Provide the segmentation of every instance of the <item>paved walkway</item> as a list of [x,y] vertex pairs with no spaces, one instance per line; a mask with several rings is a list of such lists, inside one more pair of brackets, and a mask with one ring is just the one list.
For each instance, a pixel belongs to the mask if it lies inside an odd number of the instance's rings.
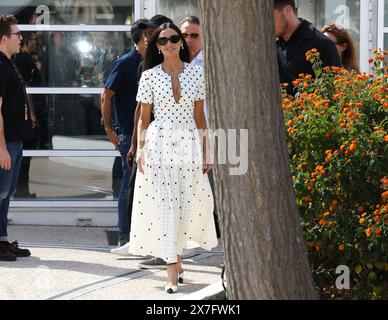
[[219,266],[223,261],[222,247],[215,248],[212,252],[197,250],[197,255],[189,259],[184,259],[185,277],[185,284],[181,285],[177,294],[167,295],[163,290],[166,278],[166,269],[141,270],[136,266],[144,258],[135,256],[121,257],[113,255],[109,252],[111,248],[108,244],[105,228],[34,226],[9,226],[10,241],[17,239],[21,247],[29,248],[32,254],[29,258],[19,258],[14,262],[0,262],[0,299],[87,300],[103,299],[110,300],[166,300],[185,299],[185,297],[219,281],[221,272]]

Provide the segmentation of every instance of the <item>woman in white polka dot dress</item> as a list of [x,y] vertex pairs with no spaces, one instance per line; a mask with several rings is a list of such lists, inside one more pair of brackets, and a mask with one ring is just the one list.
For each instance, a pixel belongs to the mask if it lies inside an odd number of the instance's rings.
[[[178,27],[173,24],[165,24],[156,30],[148,47],[145,60],[145,69],[139,85],[137,100],[142,102],[138,130],[138,148],[136,160],[138,167],[133,204],[130,245],[129,249],[132,254],[157,256],[167,261],[168,280],[165,289],[169,294],[177,291],[177,280],[183,272],[180,256],[183,250],[194,243],[205,249],[210,250],[218,245],[213,215],[213,198],[207,174],[211,168],[208,158],[206,136],[201,129],[206,129],[206,122],[204,112],[204,102],[205,90],[203,69],[198,66],[190,65],[187,45]],[[155,120],[150,122],[152,110]]]

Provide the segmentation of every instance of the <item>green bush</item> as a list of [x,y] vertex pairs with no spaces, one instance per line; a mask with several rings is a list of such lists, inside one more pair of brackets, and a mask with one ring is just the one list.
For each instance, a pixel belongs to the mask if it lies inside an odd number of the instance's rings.
[[[388,123],[388,80],[383,56],[388,54],[380,50],[374,51],[376,57],[371,61],[374,69],[374,75],[353,73],[341,68],[333,67],[323,68],[317,51],[313,49],[305,55],[312,64],[315,76],[301,74],[299,79],[293,81],[297,94],[289,97],[283,89],[283,107],[288,133],[288,141],[293,181],[311,268],[317,285],[325,298],[374,299],[388,298],[387,276],[388,262],[387,224],[388,220],[388,137],[387,133]],[[338,275],[334,272],[339,265],[345,265],[350,268],[351,290],[336,290],[335,282]]]

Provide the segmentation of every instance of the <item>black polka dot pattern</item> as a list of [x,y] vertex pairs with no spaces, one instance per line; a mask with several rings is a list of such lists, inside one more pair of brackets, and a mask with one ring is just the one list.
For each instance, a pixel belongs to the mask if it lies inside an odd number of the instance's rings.
[[207,175],[202,174],[202,149],[194,118],[194,101],[205,100],[203,68],[185,63],[184,71],[179,75],[181,90],[181,97],[178,104],[175,100],[170,76],[164,72],[160,65],[143,73],[139,86],[137,100],[152,105],[155,119],[150,125],[146,133],[144,167],[145,174],[137,173],[132,214],[130,253],[141,255],[151,255],[164,258],[167,263],[174,263],[177,259],[177,255],[181,255],[184,248],[194,245],[209,250],[217,246],[217,241],[213,217],[213,197]]

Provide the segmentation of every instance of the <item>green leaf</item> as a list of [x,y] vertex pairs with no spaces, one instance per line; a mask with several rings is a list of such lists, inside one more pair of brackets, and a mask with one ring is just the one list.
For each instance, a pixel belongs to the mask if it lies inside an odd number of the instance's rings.
[[354,270],[358,275],[363,271],[363,270],[362,266],[358,264],[358,266],[357,264]]
[[371,272],[370,274],[369,272],[368,279],[372,281],[375,280],[376,280],[377,276],[375,272]]
[[384,269],[384,263],[380,263],[379,262],[375,263],[376,268],[379,270],[383,271]]

